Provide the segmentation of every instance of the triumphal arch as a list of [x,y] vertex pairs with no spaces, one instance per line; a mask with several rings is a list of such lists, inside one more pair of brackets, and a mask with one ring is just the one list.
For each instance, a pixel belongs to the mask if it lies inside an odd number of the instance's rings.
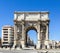
[[[40,11],[42,12],[38,11],[30,11],[26,12],[27,11],[23,12],[14,12],[14,45],[12,46],[17,47],[23,48],[21,49],[27,48],[27,38],[28,40],[27,36],[27,32],[32,29],[36,31],[37,33],[37,37],[38,41],[37,39],[37,45],[33,46],[37,49],[39,49],[48,48],[49,42],[48,44],[49,36],[49,12],[45,11]],[[33,35],[34,35],[34,34],[33,33]]]

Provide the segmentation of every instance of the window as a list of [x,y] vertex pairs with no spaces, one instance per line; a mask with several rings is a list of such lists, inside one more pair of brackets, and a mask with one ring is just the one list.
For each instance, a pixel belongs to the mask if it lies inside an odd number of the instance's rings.
[[8,44],[8,42],[3,42],[3,44]]

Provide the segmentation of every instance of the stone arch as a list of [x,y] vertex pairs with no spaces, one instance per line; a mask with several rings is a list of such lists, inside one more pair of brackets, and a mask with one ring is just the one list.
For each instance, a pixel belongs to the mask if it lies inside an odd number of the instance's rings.
[[27,32],[32,29],[34,29],[37,33],[37,29],[33,26],[28,26],[30,27],[27,27],[25,31]]
[[[21,27],[19,30],[21,33],[19,33],[21,35],[21,37],[19,41],[23,49],[25,48],[25,38],[27,38],[25,37],[26,34],[30,29],[34,29],[35,31],[37,31],[38,34],[37,36],[38,36],[37,39],[39,39],[37,40],[37,46],[36,49],[40,49],[42,44],[44,47],[42,47],[43,49],[45,46],[44,45],[47,45],[48,46],[48,40],[49,40],[49,18],[48,18],[48,14],[50,14],[48,12],[16,12],[14,13],[14,46],[13,47],[15,47],[17,45],[17,39],[19,38],[17,36],[19,36],[17,32],[17,29],[18,28],[17,25],[19,25],[19,27]],[[46,27],[45,27],[44,26],[42,27],[42,25],[46,25]],[[43,16],[42,16],[43,13]],[[43,44],[45,44],[43,45]],[[45,29],[44,29],[45,28]],[[42,31],[43,30],[43,31]],[[43,33],[44,32],[44,33]]]
[[[27,35],[28,31],[33,30],[35,30],[37,33],[37,30],[34,26],[30,26],[26,28],[25,33],[25,44],[27,44]],[[38,34],[37,35],[38,37]]]

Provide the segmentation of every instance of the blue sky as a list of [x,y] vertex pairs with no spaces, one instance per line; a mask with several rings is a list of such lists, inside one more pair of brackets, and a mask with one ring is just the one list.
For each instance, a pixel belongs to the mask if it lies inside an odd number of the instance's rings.
[[14,22],[13,24],[14,15],[14,11],[49,11],[50,12],[49,16],[50,20],[49,30],[50,28],[49,33],[49,39],[52,40],[60,40],[60,0],[0,0],[0,38],[2,36],[1,33],[2,26],[7,25],[5,24],[12,25],[13,27]]

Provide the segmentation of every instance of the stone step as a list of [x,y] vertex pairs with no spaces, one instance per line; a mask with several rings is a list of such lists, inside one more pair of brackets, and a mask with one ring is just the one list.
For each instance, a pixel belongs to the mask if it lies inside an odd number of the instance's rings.
[[37,51],[29,50],[4,50],[2,51],[1,49],[0,53],[37,53]]
[[0,53],[60,53],[60,49],[58,50],[18,50],[14,49],[16,50],[0,50]]
[[29,50],[34,50],[34,47],[26,47],[22,49]]

